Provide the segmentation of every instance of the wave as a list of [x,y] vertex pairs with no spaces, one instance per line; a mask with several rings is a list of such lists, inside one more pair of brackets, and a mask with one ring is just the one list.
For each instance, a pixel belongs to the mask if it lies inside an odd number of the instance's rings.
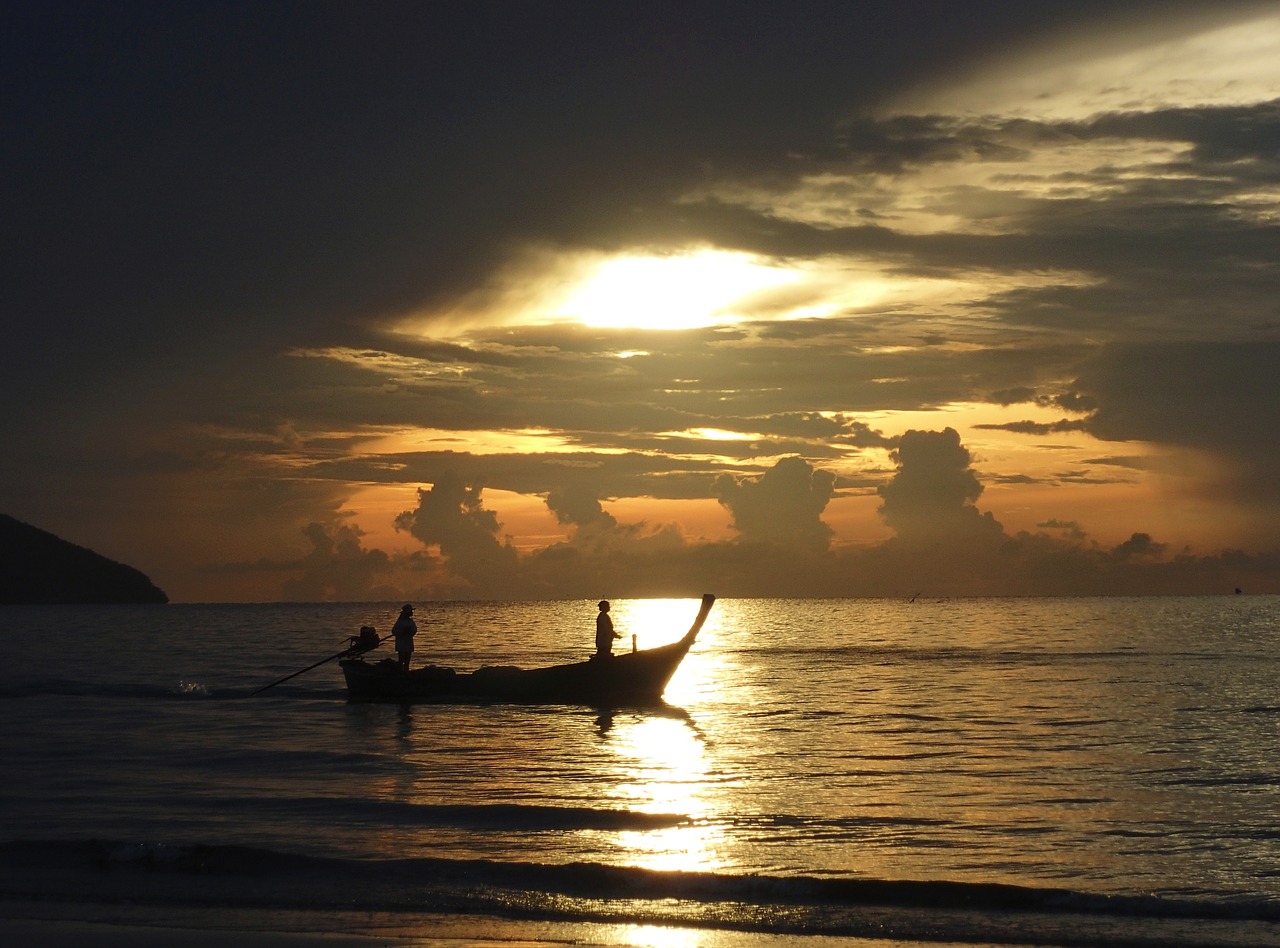
[[[179,680],[169,684],[122,681],[81,681],[70,679],[47,679],[12,682],[0,686],[0,701],[48,697],[75,697],[182,701],[199,700],[237,700],[253,697],[257,687],[217,688],[201,682]],[[277,693],[295,699],[326,700],[346,700],[346,689],[292,686]]]
[[348,859],[237,846],[93,840],[19,840],[0,844],[0,899],[145,904],[211,908],[336,909],[384,913],[445,913],[559,921],[675,925],[780,934],[812,934],[889,939],[1062,945],[1241,945],[1274,943],[1280,903],[1255,900],[1217,901],[1092,893],[1063,889],[945,880],[923,881],[665,871],[590,863],[553,864],[432,858]]
[[293,815],[302,814],[314,820],[336,820],[350,817],[355,810],[366,823],[389,826],[437,827],[488,832],[518,832],[597,830],[602,831],[646,831],[667,829],[692,824],[692,818],[683,814],[641,812],[632,810],[550,805],[500,803],[486,804],[429,804],[371,799],[355,800],[337,797],[294,797],[264,798],[232,796],[221,798],[202,798],[202,805],[234,812],[252,811],[269,816],[276,812]]
[[0,700],[12,700],[53,696],[60,697],[131,698],[185,700],[196,698],[227,697],[230,693],[218,693],[199,683],[179,681],[171,685],[127,681],[111,682],[96,681],[91,682],[68,679],[46,679],[39,680],[12,682],[0,686]]

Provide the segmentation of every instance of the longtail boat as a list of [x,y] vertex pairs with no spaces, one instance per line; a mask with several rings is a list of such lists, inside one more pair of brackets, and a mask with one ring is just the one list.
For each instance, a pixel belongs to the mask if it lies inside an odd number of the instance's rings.
[[706,593],[692,626],[680,640],[667,645],[573,663],[530,669],[504,665],[482,667],[471,673],[458,673],[453,668],[431,665],[409,670],[391,658],[373,664],[360,656],[340,661],[351,702],[434,703],[493,702],[545,704],[584,704],[600,707],[625,707],[660,703],[665,687],[696,640],[716,597]]

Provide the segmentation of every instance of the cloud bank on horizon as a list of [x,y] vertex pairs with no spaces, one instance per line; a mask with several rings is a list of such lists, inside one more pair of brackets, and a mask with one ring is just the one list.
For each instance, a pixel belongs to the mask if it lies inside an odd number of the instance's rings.
[[65,3],[20,14],[4,44],[9,142],[4,297],[11,335],[3,357],[9,461],[0,477],[8,513],[141,568],[177,600],[613,597],[691,594],[826,596],[1280,592],[1280,317],[1280,15],[1271,4],[901,4],[549,4],[515,13],[500,5],[295,5],[113,9]]

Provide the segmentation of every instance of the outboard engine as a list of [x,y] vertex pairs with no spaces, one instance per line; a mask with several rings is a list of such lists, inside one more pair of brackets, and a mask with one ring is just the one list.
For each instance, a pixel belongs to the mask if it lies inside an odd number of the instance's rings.
[[381,640],[375,628],[371,626],[362,626],[358,637],[351,637],[351,650],[358,654],[368,651],[378,646]]

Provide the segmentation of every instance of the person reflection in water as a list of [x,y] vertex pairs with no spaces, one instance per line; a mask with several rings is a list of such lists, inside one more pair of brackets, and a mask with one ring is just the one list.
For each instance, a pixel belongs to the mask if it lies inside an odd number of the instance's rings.
[[613,641],[621,638],[620,634],[615,631],[609,614],[610,608],[610,602],[601,600],[598,605],[599,611],[596,622],[596,651],[595,658],[607,658],[611,656],[612,645]]
[[393,626],[391,633],[395,640],[395,647],[400,664],[406,668],[409,667],[414,645],[414,639],[417,629],[413,616],[413,605],[405,604]]

